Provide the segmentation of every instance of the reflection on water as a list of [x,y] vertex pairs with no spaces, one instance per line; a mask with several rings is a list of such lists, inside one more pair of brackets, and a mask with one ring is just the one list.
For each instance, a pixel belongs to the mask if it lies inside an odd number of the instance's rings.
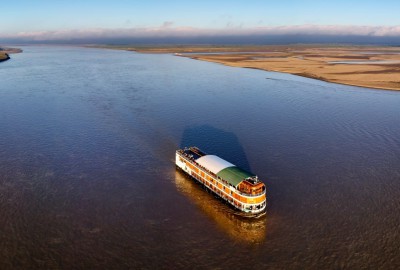
[[213,220],[218,226],[221,231],[226,234],[234,240],[249,243],[260,243],[265,239],[266,233],[266,224],[267,220],[265,215],[257,219],[242,217],[233,209],[209,192],[199,184],[198,184],[183,172],[177,169],[175,176],[175,184],[178,190],[181,192],[207,216]]

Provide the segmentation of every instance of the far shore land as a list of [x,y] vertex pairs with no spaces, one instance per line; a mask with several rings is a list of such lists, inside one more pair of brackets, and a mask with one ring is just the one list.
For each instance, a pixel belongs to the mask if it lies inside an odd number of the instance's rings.
[[18,53],[22,52],[22,50],[17,48],[12,48],[0,47],[0,62],[5,61],[10,59],[9,53],[10,54],[14,53]]
[[158,46],[97,46],[97,47],[135,51],[142,53],[173,53],[178,56],[187,57],[194,59],[218,63],[230,66],[249,68],[288,73],[335,83],[380,89],[400,90],[400,47],[356,46],[316,45],[285,45],[280,46]]

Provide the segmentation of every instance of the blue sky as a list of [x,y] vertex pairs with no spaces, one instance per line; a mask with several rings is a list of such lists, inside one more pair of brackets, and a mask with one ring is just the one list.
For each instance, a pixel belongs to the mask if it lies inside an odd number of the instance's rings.
[[258,0],[231,1],[223,0],[183,1],[171,0],[167,1],[145,0],[136,1],[120,0],[68,0],[12,0],[3,2],[0,29],[0,37],[17,35],[21,33],[36,33],[46,31],[64,31],[92,29],[144,29],[161,28],[178,29],[186,27],[200,29],[251,29],[261,27],[271,27],[301,25],[314,25],[321,26],[325,25],[348,26],[400,26],[400,1],[390,0],[373,1],[369,0],[337,0],[333,1],[315,0],[282,0],[278,1]]

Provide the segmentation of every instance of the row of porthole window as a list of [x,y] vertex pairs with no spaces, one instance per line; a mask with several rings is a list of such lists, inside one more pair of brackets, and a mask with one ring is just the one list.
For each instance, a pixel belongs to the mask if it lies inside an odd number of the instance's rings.
[[249,205],[245,206],[245,208],[243,209],[248,210],[257,210],[261,209],[265,206],[266,202],[263,202],[263,203],[256,205]]
[[[205,185],[216,192],[218,192],[219,195],[221,195],[225,196],[226,194],[221,193],[219,189],[218,189],[207,181],[207,180],[193,173],[195,177],[196,176],[200,178],[200,179],[204,181]],[[263,203],[262,203],[258,205],[249,205],[244,207],[245,210],[258,210],[264,207],[265,203],[264,201]],[[225,199],[227,199],[232,202],[233,202],[233,199],[227,198]],[[233,191],[230,191],[230,194],[233,195]],[[225,186],[223,186],[223,190],[225,191]],[[238,206],[241,207],[241,206],[240,202]],[[211,182],[213,182],[212,179]]]
[[[232,203],[233,203],[233,199],[225,197],[226,194],[221,194],[221,192],[212,185],[207,182],[207,181],[203,179],[201,179],[205,181],[206,186],[207,186],[211,189],[215,191],[220,195],[222,195],[226,198],[225,199]],[[264,202],[258,205],[249,205],[244,207],[245,210],[258,210],[263,208],[266,202]],[[237,206],[241,207],[242,206],[239,202]],[[232,193],[234,192],[230,191],[231,194],[234,194]],[[225,189],[225,187],[222,188]]]

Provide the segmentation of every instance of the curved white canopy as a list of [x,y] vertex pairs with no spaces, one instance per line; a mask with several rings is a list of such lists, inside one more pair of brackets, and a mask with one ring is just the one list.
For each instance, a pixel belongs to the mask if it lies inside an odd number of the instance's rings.
[[217,156],[213,155],[206,155],[197,159],[196,162],[210,171],[215,174],[228,167],[231,167],[236,166],[222,159]]

